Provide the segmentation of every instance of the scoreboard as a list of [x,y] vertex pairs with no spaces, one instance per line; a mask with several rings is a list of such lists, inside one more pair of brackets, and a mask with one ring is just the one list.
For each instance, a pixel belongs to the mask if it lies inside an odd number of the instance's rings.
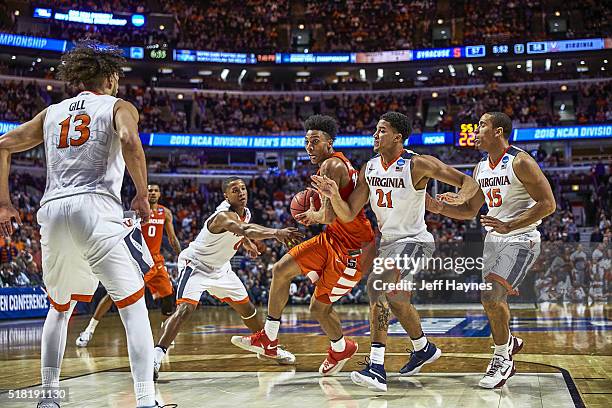
[[475,134],[478,125],[475,123],[461,123],[458,127],[455,139],[455,146],[465,148],[475,148],[474,142]]

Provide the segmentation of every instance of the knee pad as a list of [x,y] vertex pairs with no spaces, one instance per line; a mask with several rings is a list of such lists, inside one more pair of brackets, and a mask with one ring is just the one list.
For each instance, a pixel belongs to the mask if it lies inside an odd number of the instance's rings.
[[174,304],[174,297],[173,295],[169,295],[160,299],[161,305],[161,311],[162,315],[169,316],[173,314]]

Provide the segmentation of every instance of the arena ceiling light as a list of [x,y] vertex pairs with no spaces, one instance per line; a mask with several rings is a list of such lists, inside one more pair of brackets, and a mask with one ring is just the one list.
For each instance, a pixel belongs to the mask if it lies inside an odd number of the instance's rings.
[[482,71],[483,69],[482,65],[481,67],[480,65],[477,69],[478,71]]
[[516,67],[517,69],[521,69],[522,67],[522,65],[521,64],[517,64]]
[[550,71],[551,65],[551,59],[546,59],[545,62],[545,71]]
[[310,76],[310,72],[308,71],[299,71],[295,74],[299,77],[306,77]]
[[125,72],[131,72],[132,70],[132,68],[128,66],[125,66],[121,67],[122,71]]
[[441,74],[444,72],[443,68],[441,68],[437,71]]
[[51,91],[53,90],[53,86],[51,85],[47,85],[46,88],[47,91]]
[[568,88],[567,85],[561,85],[560,89],[562,90],[560,91],[567,91]]
[[190,78],[189,82],[193,84],[198,84],[203,82],[202,78],[201,78],[193,77],[195,78]]
[[432,92],[431,96],[433,97],[431,98],[437,98],[439,96],[437,92]]
[[532,73],[533,71],[533,61],[530,59],[526,61],[526,71]]
[[13,54],[11,57],[11,60],[15,60],[16,58],[15,54],[14,56]]
[[416,71],[417,75],[421,75],[422,74],[422,70],[418,70]]
[[585,61],[583,60],[581,60],[580,63],[581,65],[585,65]]
[[301,30],[303,30],[305,28],[304,24],[299,24],[298,28]]
[[365,69],[361,69],[360,68],[359,73],[360,80],[365,81],[367,80],[366,71]]
[[398,76],[400,75],[400,72],[399,71],[395,71],[395,75]]
[[41,58],[37,58],[36,61],[38,63],[42,62],[42,59]]
[[382,68],[378,68],[377,71],[377,81],[381,80],[384,76],[384,70]]
[[224,81],[226,81],[229,74],[229,69],[223,69],[220,75],[220,78]]
[[260,71],[255,74],[259,77],[267,77],[271,76],[271,73],[268,71]]
[[177,96],[177,99],[182,100],[184,97],[185,96],[181,93],[180,92]]
[[474,69],[473,65],[468,63],[469,64],[466,64],[467,71],[468,75],[473,75],[474,71]]
[[212,75],[213,72],[210,70],[200,70],[199,69],[198,74],[204,76],[208,76]]
[[444,20],[443,22],[443,19],[438,19],[437,22],[439,25],[443,24]]
[[418,75],[416,79],[419,81],[424,82],[428,80],[428,77],[423,75],[419,76]]
[[162,74],[171,74],[173,73],[173,69],[171,68],[160,68],[158,72]]
[[561,61],[558,61],[556,65],[558,66],[562,66],[563,65]]
[[309,102],[311,101],[311,97],[307,95],[305,96],[304,97],[304,102]]
[[247,73],[247,70],[245,69],[243,69],[240,74],[238,78],[238,84],[242,85],[242,80],[243,80]]
[[337,71],[336,74],[336,76],[348,76],[350,73],[347,71]]
[[609,62],[607,61],[609,60],[605,59],[603,60],[604,64],[607,64]]
[[499,70],[503,69],[502,68],[502,65],[498,65],[497,68]]

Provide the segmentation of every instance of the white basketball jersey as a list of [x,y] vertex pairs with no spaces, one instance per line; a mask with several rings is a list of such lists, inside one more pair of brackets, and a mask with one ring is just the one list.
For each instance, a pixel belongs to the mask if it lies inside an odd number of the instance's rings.
[[123,180],[125,165],[121,150],[121,144],[113,125],[113,109],[118,98],[107,95],[101,95],[86,91],[74,97],[48,107],[44,123],[44,142],[47,165],[47,176],[45,192],[41,201],[41,205],[51,200],[74,195],[92,193],[108,195],[121,203],[120,192]]
[[387,166],[383,164],[381,155],[376,155],[366,163],[365,178],[369,188],[369,198],[371,207],[376,216],[383,239],[397,240],[406,237],[414,237],[427,230],[425,220],[425,199],[426,189],[416,191],[413,185],[411,174],[411,159],[416,153],[405,149],[401,156]]
[[[243,237],[228,231],[216,234],[209,231],[208,224],[211,219],[221,212],[226,211],[230,211],[230,205],[228,201],[223,201],[211,216],[207,218],[202,229],[194,241],[189,244],[188,248],[185,249],[184,254],[186,257],[196,262],[200,262],[208,267],[218,268],[229,262],[239,248]],[[242,221],[248,223],[251,217],[250,211],[247,207],[245,210],[245,216]]]
[[[497,163],[492,163],[487,155],[476,167],[474,177],[478,183],[483,193],[488,209],[487,215],[498,219],[505,222],[515,219],[528,209],[535,205],[535,201],[531,197],[522,183],[515,174],[513,168],[513,162],[518,154],[524,151],[511,145]],[[528,226],[514,231],[509,234],[500,234],[493,232],[491,227],[486,227],[487,231],[495,235],[514,235],[534,230],[542,221],[538,221]]]

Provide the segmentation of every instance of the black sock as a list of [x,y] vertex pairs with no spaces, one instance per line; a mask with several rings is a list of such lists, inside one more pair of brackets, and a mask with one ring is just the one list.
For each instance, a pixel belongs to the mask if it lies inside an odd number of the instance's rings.
[[371,345],[371,347],[374,347],[378,348],[382,347],[386,347],[387,346],[383,343],[377,342],[372,342]]
[[335,340],[330,340],[335,343],[336,342],[337,342],[343,338],[345,336],[342,335],[341,337]]
[[163,349],[161,350],[165,353],[167,352],[167,348],[158,344],[159,345],[154,346],[157,348]]
[[280,322],[281,320],[281,318],[275,318],[269,315],[267,315],[266,320],[272,321],[276,321]]

